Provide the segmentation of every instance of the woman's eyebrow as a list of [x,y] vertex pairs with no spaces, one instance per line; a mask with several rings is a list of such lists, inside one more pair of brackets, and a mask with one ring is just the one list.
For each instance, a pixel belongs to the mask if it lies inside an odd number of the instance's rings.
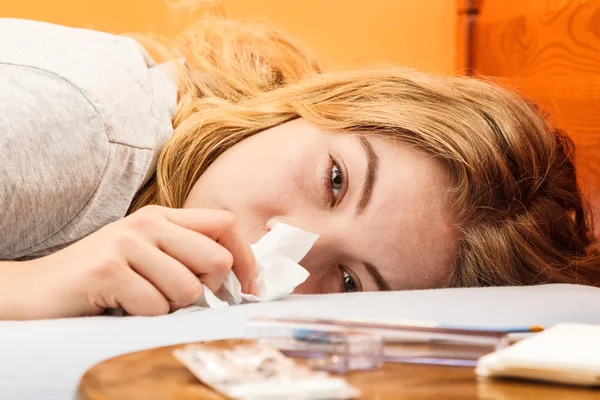
[[376,267],[369,263],[365,262],[364,264],[365,268],[374,281],[379,291],[391,291],[391,287],[378,271]]
[[356,137],[364,151],[367,159],[367,169],[364,182],[362,188],[361,194],[357,203],[355,213],[356,216],[362,214],[371,199],[374,186],[378,177],[379,159],[376,153],[367,138],[361,135],[356,135]]

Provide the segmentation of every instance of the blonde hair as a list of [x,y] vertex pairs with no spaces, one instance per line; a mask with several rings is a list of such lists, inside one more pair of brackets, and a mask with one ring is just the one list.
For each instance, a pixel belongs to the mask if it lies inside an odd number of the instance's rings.
[[448,175],[453,216],[460,234],[460,240],[448,286],[516,285],[561,282],[598,285],[600,281],[600,256],[593,246],[590,218],[576,180],[572,142],[552,126],[534,105],[512,92],[497,85],[466,77],[436,76],[398,67],[368,68],[326,72],[305,47],[274,29],[211,17],[203,19],[173,45],[149,39],[141,42],[160,59],[185,58],[185,65],[180,74],[178,107],[173,121],[174,133],[161,153],[156,173],[134,200],[130,213],[149,203],[181,208],[196,180],[218,156],[241,140],[277,125],[298,118],[324,130],[389,137],[424,151],[443,165]]

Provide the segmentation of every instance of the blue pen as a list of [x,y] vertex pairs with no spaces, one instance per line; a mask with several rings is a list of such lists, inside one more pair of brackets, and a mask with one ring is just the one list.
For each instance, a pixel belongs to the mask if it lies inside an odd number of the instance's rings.
[[435,327],[449,329],[463,330],[486,331],[506,333],[519,333],[540,332],[544,330],[544,327],[539,325],[525,326],[498,326],[500,327],[492,326],[467,326],[447,324],[440,324]]
[[[466,330],[471,331],[502,333],[527,333],[540,332],[544,330],[543,326],[538,325],[526,326],[472,326],[445,324],[434,325],[428,324],[423,327],[431,328],[433,327],[438,328],[462,331]],[[293,338],[297,340],[318,343],[330,343],[332,340],[332,332],[324,330],[323,331],[311,329],[293,329],[292,334]],[[419,326],[417,325],[410,325],[411,329]]]

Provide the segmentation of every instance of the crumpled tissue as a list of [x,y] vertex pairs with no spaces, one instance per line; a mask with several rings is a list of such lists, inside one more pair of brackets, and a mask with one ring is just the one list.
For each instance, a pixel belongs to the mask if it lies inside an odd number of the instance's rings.
[[257,243],[250,245],[256,258],[258,293],[254,295],[242,293],[240,282],[233,271],[229,272],[221,288],[217,293],[213,293],[208,287],[204,286],[202,295],[194,304],[201,307],[219,308],[243,303],[272,301],[285,297],[308,278],[309,272],[297,263],[308,253],[320,235],[307,232],[295,227],[282,223],[278,223],[264,236]]

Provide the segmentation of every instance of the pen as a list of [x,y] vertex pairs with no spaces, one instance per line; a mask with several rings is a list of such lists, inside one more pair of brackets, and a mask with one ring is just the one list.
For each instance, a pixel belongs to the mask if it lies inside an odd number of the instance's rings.
[[[509,334],[512,333],[532,333],[544,331],[544,327],[540,325],[506,326],[478,326],[464,325],[442,324],[425,323],[421,326],[425,328],[437,328],[444,329],[446,334],[451,334],[455,329],[459,335],[461,331],[469,331],[501,333]],[[317,329],[292,329],[292,335],[296,340],[326,343],[331,341],[331,331]],[[411,322],[409,325],[394,325],[400,330],[404,327],[409,326],[414,329],[419,327],[420,325]],[[429,332],[434,334],[436,332]]]

